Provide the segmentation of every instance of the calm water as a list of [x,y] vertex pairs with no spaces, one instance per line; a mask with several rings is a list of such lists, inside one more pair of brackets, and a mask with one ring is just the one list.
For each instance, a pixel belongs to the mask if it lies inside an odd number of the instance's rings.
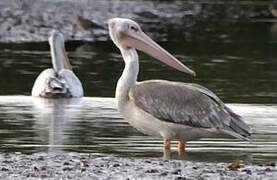
[[[0,135],[1,152],[21,152],[25,153],[46,152],[73,152],[90,153],[101,156],[110,155],[124,157],[136,157],[145,158],[154,157],[158,158],[162,157],[163,143],[161,139],[153,138],[149,136],[145,136],[131,127],[122,118],[115,108],[115,103],[113,98],[92,98],[53,100],[34,98],[27,96],[2,96],[0,99],[0,120],[1,124]],[[228,162],[241,160],[245,162],[255,163],[259,163],[267,161],[277,161],[276,151],[277,147],[277,106],[271,105],[245,104],[228,104],[234,111],[242,115],[245,120],[256,130],[251,138],[253,142],[244,142],[233,139],[203,139],[200,141],[192,141],[187,144],[187,150],[186,159],[197,161],[224,161]],[[177,158],[177,145],[175,141],[172,146],[173,152],[173,158]]]
[[[44,152],[67,152],[72,151],[102,155],[126,156],[131,157],[162,157],[162,140],[143,135],[127,124],[115,109],[113,97],[117,80],[120,76],[124,66],[119,50],[115,47],[111,41],[96,42],[92,43],[88,42],[75,41],[66,43],[66,48],[75,72],[83,84],[86,98],[70,100],[57,100],[49,101],[29,97],[33,83],[38,75],[42,70],[51,66],[48,43],[0,44],[0,144],[0,152],[21,152],[25,153]],[[154,79],[164,79],[187,82],[194,82],[206,86],[214,92],[235,111],[243,116],[244,120],[252,126],[255,130],[251,143],[236,140],[216,139],[206,139],[188,143],[186,159],[200,161],[232,161],[241,160],[255,163],[269,161],[277,161],[277,43],[277,19],[259,18],[246,20],[229,21],[225,19],[216,21],[211,19],[201,22],[192,29],[180,25],[166,30],[162,39],[159,43],[171,52],[183,62],[197,72],[198,76],[194,78],[168,67],[140,52],[140,71],[139,80]],[[176,151],[177,147],[175,143],[172,148]]]

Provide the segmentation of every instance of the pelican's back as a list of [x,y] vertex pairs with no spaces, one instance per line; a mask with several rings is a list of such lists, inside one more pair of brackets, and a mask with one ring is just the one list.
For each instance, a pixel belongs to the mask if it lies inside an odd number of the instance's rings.
[[79,80],[71,70],[68,70],[64,69],[57,73],[52,69],[46,69],[39,75],[34,84],[32,91],[32,96],[38,97],[51,98],[63,98],[78,97],[82,97],[83,95],[83,89],[80,81]]

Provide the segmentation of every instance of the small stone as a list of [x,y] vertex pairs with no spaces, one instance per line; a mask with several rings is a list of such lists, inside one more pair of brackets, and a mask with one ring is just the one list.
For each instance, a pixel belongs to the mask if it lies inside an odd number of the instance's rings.
[[238,169],[237,168],[229,167],[228,166],[229,170],[234,171],[238,171]]
[[87,161],[82,161],[82,166],[85,167],[89,167],[89,165]]
[[175,170],[177,171],[172,172],[172,174],[177,175],[179,175],[181,171],[180,169]]
[[37,158],[37,160],[42,161],[45,159],[43,158],[45,157],[41,156]]
[[64,162],[64,164],[62,164],[66,166],[69,165],[71,164],[68,162]]
[[117,164],[114,164],[113,167],[119,167],[121,165]]
[[39,177],[43,179],[47,178],[47,175],[44,175],[44,174]]
[[146,173],[158,173],[158,170],[154,169],[150,169],[152,170],[147,170]]
[[159,175],[163,176],[166,176],[168,173],[169,172],[164,172]]
[[0,170],[3,171],[8,171],[10,170],[4,167]]
[[236,170],[240,168],[244,168],[246,166],[243,164],[237,163],[233,163],[227,167],[231,170]]
[[176,177],[175,180],[190,180],[188,178],[184,177]]
[[249,169],[246,169],[242,170],[242,172],[246,172],[246,174],[252,175],[252,171]]
[[63,171],[72,171],[73,169],[69,167],[65,167],[64,169],[63,167]]
[[272,170],[270,168],[266,168],[265,170],[266,172],[270,172]]
[[216,172],[210,169],[204,169],[203,172],[205,173],[209,173],[214,174]]
[[4,163],[9,164],[14,162],[12,161],[5,160],[1,162]]

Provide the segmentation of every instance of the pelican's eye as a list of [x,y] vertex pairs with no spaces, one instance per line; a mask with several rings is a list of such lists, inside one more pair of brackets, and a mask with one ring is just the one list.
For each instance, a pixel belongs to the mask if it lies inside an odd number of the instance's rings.
[[137,32],[138,30],[138,28],[132,25],[131,24],[129,28],[133,31]]

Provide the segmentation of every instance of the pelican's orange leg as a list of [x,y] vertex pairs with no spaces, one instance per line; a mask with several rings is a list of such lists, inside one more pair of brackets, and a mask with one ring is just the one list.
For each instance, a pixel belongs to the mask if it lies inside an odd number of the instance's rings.
[[184,156],[185,148],[185,143],[183,141],[179,141],[178,148],[178,155],[180,156]]
[[169,157],[170,159],[170,140],[164,139],[164,158],[168,159]]

